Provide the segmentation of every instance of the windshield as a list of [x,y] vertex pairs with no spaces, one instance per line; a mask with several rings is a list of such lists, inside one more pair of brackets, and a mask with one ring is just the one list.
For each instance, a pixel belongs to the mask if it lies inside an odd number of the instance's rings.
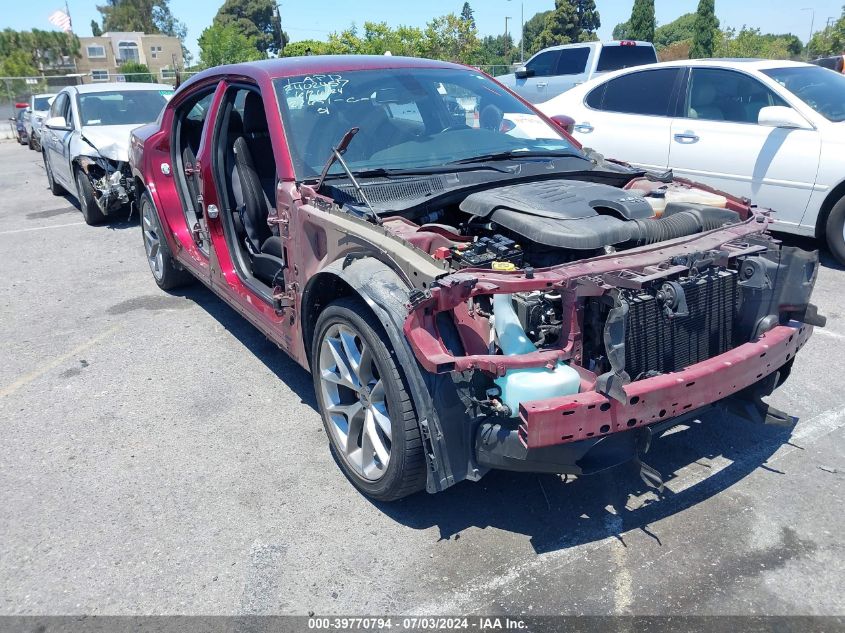
[[786,89],[830,121],[837,122],[845,120],[845,76],[831,70],[816,66],[801,66],[764,70],[762,72],[780,84]]
[[[344,156],[351,170],[429,168],[491,154],[538,152],[582,155],[557,130],[493,81],[477,71],[452,69],[392,69],[372,71],[355,71],[323,75],[295,76],[276,80],[275,84],[286,134],[298,180],[317,178],[334,147],[351,127],[360,128]],[[340,172],[340,165],[335,165],[331,173]]]
[[34,97],[34,111],[46,111],[50,109],[50,101],[52,98],[52,96],[46,96],[42,97]]
[[135,90],[126,92],[116,91],[102,92],[78,95],[80,116],[84,126],[138,125],[154,122],[166,103],[166,96],[170,91],[150,90]]

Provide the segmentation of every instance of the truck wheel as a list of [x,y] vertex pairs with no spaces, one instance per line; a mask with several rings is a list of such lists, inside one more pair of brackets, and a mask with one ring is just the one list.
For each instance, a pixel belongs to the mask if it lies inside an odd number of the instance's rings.
[[832,209],[828,217],[825,228],[826,238],[828,246],[835,259],[841,264],[845,265],[845,197],[837,202]]
[[77,196],[85,222],[89,225],[99,225],[106,221],[106,216],[99,207],[94,197],[93,189],[87,177],[81,169],[75,169],[75,177],[77,188]]
[[42,153],[46,173],[48,181],[48,186],[52,194],[58,196],[65,193],[65,189],[55,181],[52,169],[48,160],[46,152]]
[[426,477],[426,463],[417,418],[405,385],[404,376],[381,326],[364,303],[358,299],[342,298],[325,308],[317,321],[311,352],[311,365],[317,399],[332,452],[347,478],[366,495],[378,500],[391,501],[410,495],[424,488]]
[[141,227],[146,255],[152,273],[157,285],[163,290],[167,291],[192,283],[194,278],[188,271],[180,267],[173,258],[166,240],[162,234],[161,225],[155,208],[147,192],[144,192],[140,200]]

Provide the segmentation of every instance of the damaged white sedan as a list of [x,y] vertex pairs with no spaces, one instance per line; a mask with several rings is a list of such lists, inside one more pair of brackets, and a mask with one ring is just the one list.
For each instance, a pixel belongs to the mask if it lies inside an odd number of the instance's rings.
[[66,87],[54,98],[48,118],[43,125],[42,138],[43,156],[49,187],[56,196],[67,192],[77,197],[86,223],[93,225],[101,223],[110,215],[126,208],[134,198],[134,184],[128,164],[130,133],[135,128],[155,121],[173,92],[172,87],[164,84],[142,83],[101,83]]

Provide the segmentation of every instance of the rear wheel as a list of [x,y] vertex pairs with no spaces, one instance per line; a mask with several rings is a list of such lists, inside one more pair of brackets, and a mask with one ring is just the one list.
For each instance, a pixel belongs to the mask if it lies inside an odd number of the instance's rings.
[[827,241],[830,251],[839,263],[845,265],[845,198],[843,198],[833,207],[828,217],[825,228]]
[[157,212],[147,192],[144,192],[140,199],[141,226],[147,260],[156,283],[162,289],[168,291],[188,284],[193,281],[193,276],[175,262],[163,233]]
[[49,187],[52,194],[57,196],[65,193],[65,189],[55,181],[51,165],[50,164],[45,151],[43,154],[43,159]]
[[344,298],[328,306],[321,314],[316,325],[312,349],[311,365],[319,406],[332,451],[345,474],[358,489],[374,499],[387,501],[396,500],[421,490],[425,486],[426,464],[418,423],[401,369],[381,327],[365,304],[359,300]]
[[85,222],[89,225],[96,225],[101,224],[106,221],[106,216],[99,207],[95,199],[92,186],[84,172],[80,169],[75,169],[75,175],[77,190],[77,196]]

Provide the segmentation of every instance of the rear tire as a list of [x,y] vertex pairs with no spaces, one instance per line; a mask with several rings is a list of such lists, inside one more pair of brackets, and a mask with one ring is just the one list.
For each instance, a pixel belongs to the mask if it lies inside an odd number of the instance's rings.
[[146,256],[153,276],[156,283],[162,290],[168,291],[192,283],[194,279],[190,272],[180,267],[175,261],[163,233],[157,212],[147,192],[144,192],[140,198],[140,206],[141,226]]
[[366,305],[359,299],[341,298],[324,309],[316,323],[311,355],[311,366],[315,389],[325,429],[333,455],[348,479],[364,494],[376,500],[393,501],[423,490],[426,479],[426,462],[418,422],[405,382],[404,375],[381,325]]
[[836,203],[829,214],[825,227],[825,231],[827,243],[830,250],[835,259],[841,264],[845,265],[845,197]]
[[28,141],[28,147],[29,149],[34,151],[35,149],[32,136],[30,134]]
[[52,169],[49,163],[46,152],[42,153],[42,154],[48,181],[48,186],[52,194],[56,196],[64,195],[65,189],[55,181]]
[[92,226],[102,224],[107,220],[106,216],[99,207],[94,197],[93,189],[84,172],[80,169],[75,169],[75,177],[77,189],[77,196],[84,219],[87,224]]

